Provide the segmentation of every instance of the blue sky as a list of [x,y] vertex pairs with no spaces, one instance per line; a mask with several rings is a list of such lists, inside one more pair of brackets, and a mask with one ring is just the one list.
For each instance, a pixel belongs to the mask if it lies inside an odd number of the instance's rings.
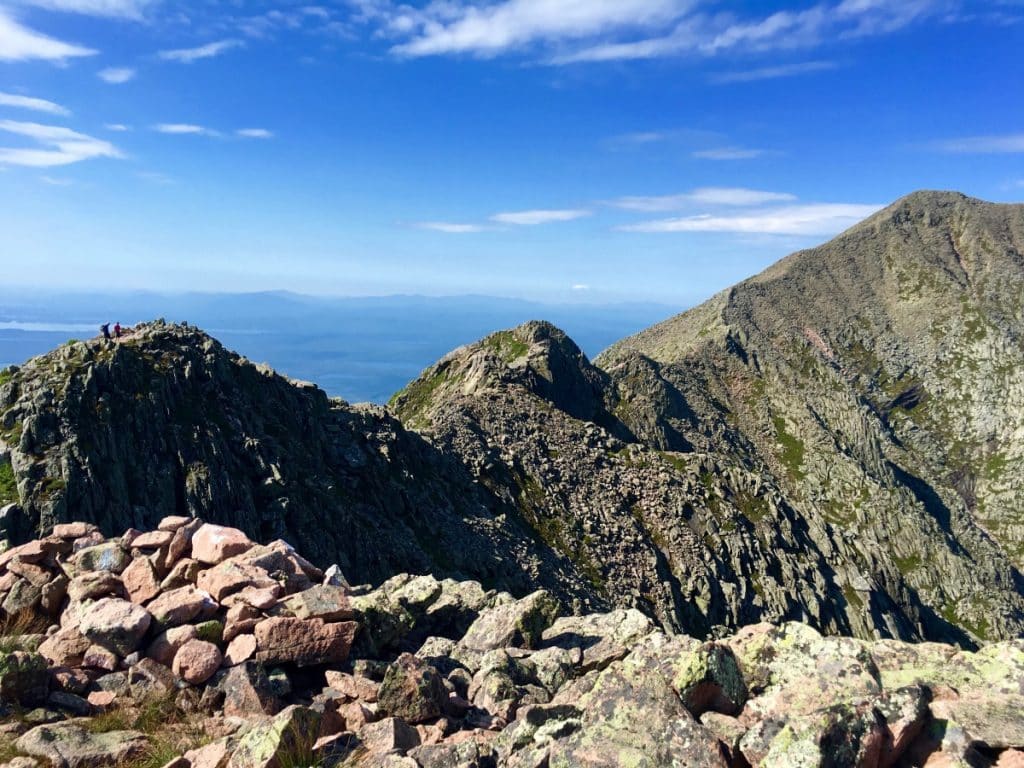
[[920,188],[955,189],[996,202],[1024,199],[1024,0],[838,0],[730,3],[707,0],[442,0],[404,4],[390,0],[171,3],[164,0],[0,0],[0,232],[6,285],[163,290],[290,290],[317,294],[478,293],[560,301],[655,300],[687,305],[754,273],[792,250],[818,243],[902,195]]

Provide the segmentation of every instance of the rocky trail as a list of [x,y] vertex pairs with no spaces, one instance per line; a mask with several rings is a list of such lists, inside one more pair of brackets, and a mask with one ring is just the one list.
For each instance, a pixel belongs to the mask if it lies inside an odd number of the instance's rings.
[[154,530],[105,539],[90,523],[60,524],[48,535],[0,554],[0,595],[5,629],[0,639],[1,763],[5,768],[118,766],[122,768],[284,768],[342,766],[445,768],[612,766],[1001,766],[1024,766],[1024,640],[1005,641],[970,652],[946,645],[824,637],[803,623],[757,624],[710,642],[662,631],[636,609],[562,617],[557,601],[542,589],[519,599],[474,583],[399,574],[376,588],[350,585],[337,566],[322,571],[281,540],[261,546],[240,531],[186,517],[167,517]]

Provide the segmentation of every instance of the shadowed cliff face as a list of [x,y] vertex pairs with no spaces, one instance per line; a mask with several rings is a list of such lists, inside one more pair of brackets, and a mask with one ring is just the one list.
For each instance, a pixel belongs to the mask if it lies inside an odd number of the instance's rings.
[[571,565],[536,544],[516,514],[478,484],[456,459],[445,456],[377,407],[351,407],[308,384],[293,382],[235,356],[195,328],[156,323],[145,325],[119,343],[95,341],[71,344],[7,374],[0,390],[0,463],[12,470],[18,486],[0,494],[21,502],[21,514],[10,510],[4,521],[11,538],[19,539],[68,519],[95,522],[109,533],[129,525],[144,529],[170,513],[197,516],[242,528],[263,541],[284,537],[323,564],[338,562],[345,571],[376,582],[403,570],[459,574],[523,591],[538,582],[560,584],[557,591],[566,600],[589,597]]
[[671,628],[709,636],[760,620],[800,619],[830,633],[936,639],[965,644],[1024,632],[1024,513],[1018,501],[1024,430],[1024,257],[1024,207],[990,205],[949,193],[916,193],[822,247],[799,253],[695,309],[616,345],[591,364],[570,339],[548,323],[530,323],[454,351],[395,396],[388,411],[345,404],[240,359],[194,328],[153,323],[119,345],[96,341],[71,345],[0,375],[0,498],[21,503],[1,519],[10,539],[25,539],[61,520],[96,521],[109,533],[131,525],[150,528],[163,514],[189,514],[240,527],[259,539],[286,538],[323,565],[335,560],[361,580],[411,571],[478,579],[520,593],[544,585],[572,607],[635,606]]

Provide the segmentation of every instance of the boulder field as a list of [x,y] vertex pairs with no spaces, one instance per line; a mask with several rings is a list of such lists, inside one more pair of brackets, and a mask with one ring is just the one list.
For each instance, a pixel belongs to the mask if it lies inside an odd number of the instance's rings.
[[[171,516],[155,530],[106,539],[89,523],[58,524],[50,535],[0,554],[2,764],[7,767],[273,768],[368,766],[403,768],[567,768],[571,766],[858,766],[1024,766],[1024,640],[1002,641],[970,652],[949,645],[823,636],[803,623],[757,624],[708,642],[664,631],[634,608],[581,616],[561,616],[559,603],[543,589],[518,599],[475,583],[399,574],[375,588],[350,584],[338,568],[318,569],[282,540],[258,545],[239,530]],[[192,739],[170,755],[164,731],[188,718]]]

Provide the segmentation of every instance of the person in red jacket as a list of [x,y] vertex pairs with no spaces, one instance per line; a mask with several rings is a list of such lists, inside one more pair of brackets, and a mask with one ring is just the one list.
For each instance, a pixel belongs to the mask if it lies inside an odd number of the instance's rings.
[[120,338],[122,334],[122,329],[120,323],[116,321],[114,328],[114,334],[115,338]]

